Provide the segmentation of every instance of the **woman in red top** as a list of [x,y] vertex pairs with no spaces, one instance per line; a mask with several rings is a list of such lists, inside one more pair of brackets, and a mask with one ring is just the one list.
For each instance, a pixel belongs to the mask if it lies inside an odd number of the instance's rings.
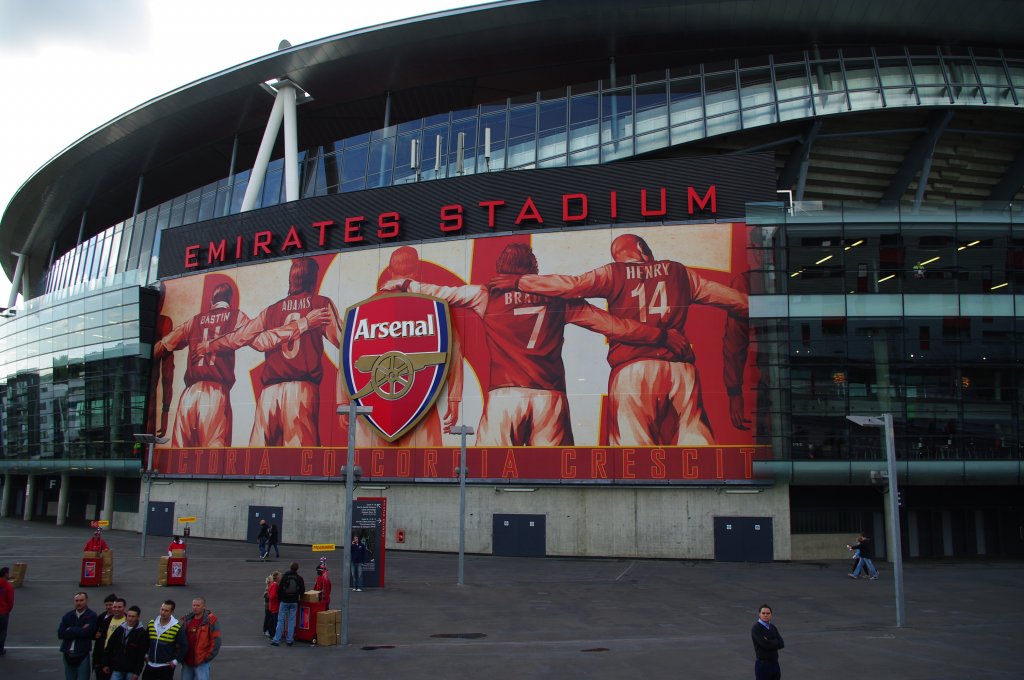
[[278,596],[278,586],[281,576],[281,571],[275,571],[266,579],[266,587],[264,595],[265,603],[265,615],[263,629],[264,634],[268,637],[273,637],[276,631],[278,614],[280,606],[280,602]]

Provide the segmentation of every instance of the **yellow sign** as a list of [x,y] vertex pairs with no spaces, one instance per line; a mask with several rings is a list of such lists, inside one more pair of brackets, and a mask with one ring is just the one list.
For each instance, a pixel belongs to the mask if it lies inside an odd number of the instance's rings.
[[336,550],[336,544],[311,544],[312,552],[330,552]]
[[105,527],[110,525],[110,522],[107,520],[99,520],[95,523],[97,527]]
[[191,517],[182,517],[177,520],[180,523],[187,523],[194,522],[198,519],[194,516],[189,516]]

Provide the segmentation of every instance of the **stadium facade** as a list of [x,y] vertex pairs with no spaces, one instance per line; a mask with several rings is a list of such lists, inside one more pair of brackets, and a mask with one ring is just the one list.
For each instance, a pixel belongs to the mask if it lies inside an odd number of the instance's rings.
[[[0,316],[0,514],[63,524],[105,519],[117,528],[169,532],[190,516],[193,536],[249,539],[257,517],[275,517],[288,543],[344,543],[339,522],[350,403],[374,409],[355,425],[360,497],[387,499],[386,542],[393,548],[453,551],[458,546],[460,441],[451,426],[467,425],[467,551],[487,553],[763,560],[832,558],[857,531],[884,536],[884,439],[846,416],[893,414],[905,555],[920,558],[1024,556],[1021,429],[1024,412],[1024,261],[1024,46],[1017,30],[1024,12],[1016,3],[980,0],[966,17],[961,1],[820,3],[810,17],[805,3],[549,1],[500,2],[396,22],[281,49],[148,101],[78,140],[25,181],[0,221],[0,263],[25,301]],[[152,461],[134,435],[158,435]]]

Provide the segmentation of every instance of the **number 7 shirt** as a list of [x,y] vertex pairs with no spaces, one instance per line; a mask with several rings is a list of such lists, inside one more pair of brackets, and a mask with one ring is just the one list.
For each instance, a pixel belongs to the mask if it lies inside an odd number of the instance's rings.
[[565,324],[570,323],[607,336],[619,343],[649,343],[659,346],[665,339],[661,329],[610,315],[583,300],[551,297],[514,291],[489,293],[487,289],[477,285],[450,287],[411,282],[412,290],[443,299],[453,306],[469,308],[483,319],[490,356],[490,381],[488,391],[503,387],[518,387],[565,392],[566,387],[562,351]]

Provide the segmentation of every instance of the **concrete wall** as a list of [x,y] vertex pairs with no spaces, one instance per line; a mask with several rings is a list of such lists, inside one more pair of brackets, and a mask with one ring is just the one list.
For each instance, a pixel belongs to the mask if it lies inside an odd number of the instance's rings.
[[793,560],[832,560],[850,558],[852,553],[846,549],[846,545],[856,540],[856,536],[849,533],[841,534],[796,534],[791,537]]
[[[714,558],[714,516],[765,516],[773,518],[774,557],[778,560],[792,560],[788,486],[777,486],[758,493],[732,494],[721,488],[649,487],[614,488],[604,487],[535,487],[536,491],[512,493],[499,490],[503,487],[469,485],[466,494],[466,552],[489,554],[492,550],[492,514],[545,514],[547,555],[706,559]],[[346,543],[341,535],[341,514],[345,488],[341,484],[281,482],[270,488],[239,482],[216,480],[175,480],[169,485],[153,485],[152,501],[175,502],[175,516],[196,516],[192,536],[245,540],[249,505],[283,506],[282,539],[290,544]],[[412,484],[391,486],[384,490],[356,489],[355,497],[387,497],[387,542],[388,548],[453,552],[458,550],[459,496],[458,485]],[[405,531],[405,543],[396,543],[396,531]]]

